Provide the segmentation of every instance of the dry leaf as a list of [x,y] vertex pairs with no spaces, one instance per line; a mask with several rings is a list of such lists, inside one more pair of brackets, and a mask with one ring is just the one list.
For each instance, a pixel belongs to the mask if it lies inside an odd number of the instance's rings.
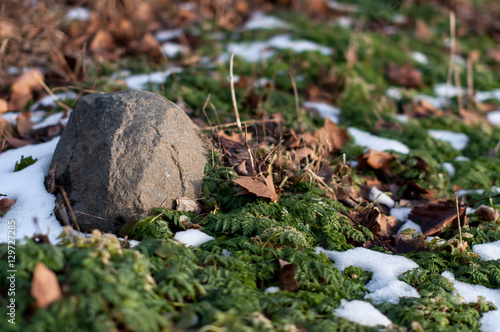
[[500,63],[500,49],[496,48],[493,48],[488,50],[488,57],[495,61],[495,62]]
[[21,138],[25,138],[29,137],[30,133],[31,130],[33,126],[33,122],[31,122],[31,113],[27,112],[20,114],[17,116],[16,123],[18,133]]
[[48,307],[52,303],[62,298],[62,292],[55,273],[51,270],[46,267],[43,263],[37,262],[33,275],[32,281],[31,292],[32,297],[36,300],[37,307],[44,308]]
[[181,211],[190,212],[194,212],[198,214],[201,210],[201,209],[196,202],[192,199],[188,197],[181,197],[176,199],[176,210]]
[[336,153],[349,142],[350,138],[348,134],[346,129],[341,129],[333,122],[332,122],[326,117],[324,126],[315,132],[314,136],[324,147],[326,154],[330,153],[334,154]]
[[16,202],[16,200],[14,200],[7,198],[4,198],[0,199],[0,216],[7,212]]
[[[480,205],[475,211],[475,214],[485,221],[492,222],[490,221],[495,221],[498,216],[496,211],[493,207],[484,205]],[[1,205],[0,208],[1,210]]]
[[[408,217],[411,220],[420,225],[422,231],[425,236],[431,236],[441,231],[446,226],[458,227],[457,222],[457,212],[455,202],[432,202],[430,203],[421,205],[414,207]],[[461,224],[464,225],[466,220],[465,207],[460,207],[460,214]]]
[[25,146],[31,144],[31,142],[26,140],[20,139],[14,137],[6,136],[5,139],[9,145],[10,146],[14,148],[17,148]]
[[373,208],[371,212],[368,214],[367,219],[366,227],[368,227],[374,234],[378,236],[387,238],[397,233],[398,230],[402,223],[398,221],[395,216],[387,216],[381,213],[377,208]]
[[425,41],[428,41],[430,38],[430,31],[427,25],[423,20],[420,19],[416,21],[415,33],[415,37],[418,39]]
[[22,109],[32,97],[32,92],[42,88],[41,82],[44,78],[42,73],[38,69],[33,69],[28,72],[22,74],[12,85],[12,93],[10,98],[8,102],[8,110],[11,111]]
[[232,181],[238,184],[249,192],[257,196],[257,197],[266,198],[270,199],[273,202],[277,202],[278,198],[271,175],[269,175],[264,179],[263,176],[257,177],[259,178],[253,177],[244,176]]
[[423,76],[421,72],[415,68],[408,64],[401,66],[399,66],[391,61],[386,68],[386,74],[389,80],[393,83],[400,86],[411,88],[418,88],[424,86],[423,80]]
[[0,114],[7,111],[8,109],[8,104],[6,100],[0,98]]
[[285,290],[291,292],[297,289],[297,285],[298,283],[296,279],[295,280],[295,275],[297,270],[296,266],[284,260],[280,259],[279,260],[280,269],[278,279],[282,290]]

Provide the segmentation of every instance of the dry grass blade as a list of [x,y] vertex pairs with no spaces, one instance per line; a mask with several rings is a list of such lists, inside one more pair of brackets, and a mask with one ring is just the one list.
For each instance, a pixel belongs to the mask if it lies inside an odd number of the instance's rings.
[[231,55],[230,64],[230,79],[231,93],[233,105],[234,110],[236,118],[236,122],[239,130],[242,130],[242,127],[239,115],[236,99],[234,85],[233,69],[234,55],[234,50],[233,50]]

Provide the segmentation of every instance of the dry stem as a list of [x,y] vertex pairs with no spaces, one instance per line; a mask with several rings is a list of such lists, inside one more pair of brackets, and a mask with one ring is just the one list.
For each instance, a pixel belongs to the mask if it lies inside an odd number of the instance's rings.
[[233,106],[236,118],[236,122],[239,130],[241,131],[242,127],[238,111],[236,99],[234,86],[233,71],[234,54],[234,50],[233,50],[231,55],[230,64],[230,81],[231,91]]

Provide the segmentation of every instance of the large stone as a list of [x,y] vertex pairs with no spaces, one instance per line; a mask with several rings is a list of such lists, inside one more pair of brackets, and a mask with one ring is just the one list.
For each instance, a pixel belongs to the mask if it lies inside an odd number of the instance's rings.
[[[70,117],[66,128],[56,148],[51,165],[51,169],[55,166],[57,184],[63,187],[68,196],[80,228],[84,231],[90,231],[95,228],[108,232],[117,232],[128,221],[146,215],[152,208],[161,207],[173,208],[175,199],[181,197],[196,198],[200,195],[205,162],[205,146],[197,131],[198,127],[193,123],[181,108],[159,95],[149,92],[130,90],[116,93],[87,95],[77,105]],[[65,206],[60,192],[57,199],[58,206]],[[69,211],[59,211],[59,217]]]

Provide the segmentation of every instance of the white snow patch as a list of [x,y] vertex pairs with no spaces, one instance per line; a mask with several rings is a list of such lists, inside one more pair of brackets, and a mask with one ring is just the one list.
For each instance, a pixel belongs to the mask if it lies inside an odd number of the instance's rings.
[[487,118],[490,123],[491,124],[495,126],[496,126],[500,125],[500,110],[496,111],[494,111],[487,114]]
[[362,325],[371,327],[375,327],[379,325],[386,327],[393,323],[384,315],[370,303],[363,301],[356,300],[350,301],[344,300],[346,299],[341,299],[341,303],[340,307],[334,310],[335,314],[340,317],[342,317],[352,322]]
[[419,233],[423,233],[421,228],[420,225],[419,225],[412,221],[408,219],[399,229],[397,233],[399,234],[400,233],[406,229],[410,228],[415,230]]
[[347,29],[348,28],[352,27],[354,25],[354,21],[351,17],[343,16],[335,19],[335,23],[342,27]]
[[159,42],[161,43],[170,40],[177,38],[182,35],[183,31],[182,29],[172,29],[168,30],[165,30],[159,31],[154,34],[154,38]]
[[160,84],[164,83],[167,77],[173,73],[176,73],[182,71],[180,68],[174,67],[174,68],[159,72],[156,72],[148,74],[141,74],[130,76],[124,79],[123,80],[129,88],[134,89],[143,89],[147,83],[151,83],[156,84]]
[[407,115],[403,114],[396,114],[395,117],[400,123],[407,123],[409,119],[409,117]]
[[219,56],[219,62],[227,62],[230,58],[232,50],[235,56],[240,56],[248,62],[255,62],[275,56],[275,52],[270,49],[274,48],[283,50],[290,49],[297,53],[300,53],[310,51],[316,51],[326,55],[332,55],[332,49],[328,47],[320,45],[310,41],[304,40],[292,40],[290,35],[286,34],[276,36],[267,41],[262,41],[238,43],[232,43],[228,45],[227,52],[225,52]]
[[[55,206],[55,196],[46,191],[44,183],[44,178],[48,173],[51,160],[56,146],[59,140],[59,136],[48,142],[35,145],[30,145],[23,147],[6,151],[0,154],[0,193],[7,195],[7,198],[17,200],[17,201],[3,217],[0,217],[0,242],[7,242],[8,236],[8,222],[15,221],[15,235],[16,239],[21,239],[32,236],[36,233],[47,233],[50,228],[49,238],[52,243],[56,243],[57,239],[63,228],[55,217],[53,213]],[[35,163],[18,172],[13,172],[16,161],[20,160],[22,156],[27,157],[31,156],[35,159],[39,159]],[[36,217],[39,227],[36,227],[34,221]]]
[[450,103],[449,99],[444,97],[433,97],[425,95],[417,95],[413,97],[414,102],[415,101],[422,101],[426,102],[430,104],[436,108],[440,109],[448,106]]
[[[457,192],[459,197],[470,193],[476,193],[481,195],[482,194],[485,192],[485,189],[462,189]],[[492,187],[488,189],[490,190],[488,191],[495,192],[499,192],[500,194],[500,187]]]
[[481,285],[476,285],[468,284],[463,282],[457,281],[452,273],[448,271],[444,271],[441,276],[451,281],[456,291],[462,298],[462,302],[469,303],[474,303],[478,301],[480,296],[486,301],[493,303],[497,308],[496,310],[485,313],[479,321],[481,324],[480,329],[484,332],[500,331],[499,325],[500,319],[500,289],[491,289]]
[[311,108],[316,110],[323,118],[327,118],[327,116],[331,122],[338,123],[340,120],[340,116],[341,112],[339,108],[330,105],[326,103],[320,102],[305,101],[303,105],[307,108]]
[[411,213],[412,209],[413,208],[407,207],[395,207],[390,210],[390,214],[391,216],[395,216],[397,220],[402,221],[407,221],[408,219],[408,215]]
[[190,50],[186,46],[176,43],[168,42],[164,42],[161,46],[163,53],[169,58],[177,56],[177,55],[186,53]]
[[230,251],[226,249],[222,249],[221,254],[221,255],[226,257],[231,256],[231,252]]
[[243,28],[247,30],[266,29],[287,28],[291,27],[287,23],[275,17],[271,16],[266,16],[263,12],[257,11],[252,14],[249,19],[244,25]]
[[362,146],[379,151],[383,151],[392,150],[405,154],[409,153],[409,148],[401,142],[391,139],[379,137],[353,127],[350,127],[348,130],[350,135],[354,138],[356,145]]
[[500,259],[500,240],[494,242],[474,245],[472,249],[477,254],[484,260],[496,260]]
[[280,287],[276,286],[272,286],[270,287],[269,287],[265,289],[265,293],[276,293],[280,291],[281,290]]
[[441,97],[450,98],[457,96],[459,94],[463,94],[467,92],[467,90],[463,87],[457,88],[456,86],[452,85],[448,85],[445,83],[439,83],[441,84],[436,84],[434,87],[434,92],[437,96]]
[[455,175],[455,169],[453,165],[454,164],[448,163],[450,162],[446,162],[441,165],[448,173],[451,178],[453,178]]
[[370,201],[374,202],[376,200],[378,203],[383,204],[391,208],[395,207],[395,203],[393,199],[389,196],[381,191],[375,186],[373,186],[370,191],[369,193],[369,197]]
[[174,238],[175,239],[183,244],[188,247],[198,247],[205,243],[214,239],[215,238],[197,229],[188,229],[188,230],[175,233]]
[[417,62],[421,64],[428,64],[428,59],[426,55],[420,52],[412,52],[411,55],[412,59]]
[[402,281],[398,280],[399,275],[407,271],[418,268],[417,264],[411,260],[402,256],[392,255],[382,253],[359,247],[342,252],[334,251],[328,251],[320,247],[315,247],[316,254],[325,253],[330,260],[334,261],[336,267],[342,272],[346,267],[353,266],[359,267],[364,270],[372,272],[372,278],[370,282],[366,284],[366,288],[371,292],[364,297],[371,298],[375,304],[386,302],[397,304],[400,297],[412,297],[419,298],[420,296],[417,290],[406,283]]
[[63,101],[67,99],[75,99],[79,96],[75,93],[71,92],[63,92],[65,93],[60,93],[54,94],[55,98],[50,95],[46,96],[39,100],[30,107],[31,112],[32,111],[37,111],[40,107],[44,107],[45,108],[50,106],[52,107],[56,107],[56,97],[58,101]]
[[460,133],[443,130],[429,130],[429,134],[433,137],[439,140],[441,140],[450,143],[453,148],[458,151],[462,150],[467,146],[469,139],[467,135],[463,133]]
[[65,19],[68,20],[83,21],[87,21],[90,19],[91,13],[89,9],[81,7],[77,7],[70,10],[66,13]]
[[395,87],[390,87],[386,90],[385,95],[398,101],[402,99],[402,95],[401,88]]
[[360,8],[356,5],[336,1],[332,0],[328,0],[327,3],[328,8],[329,8],[336,11],[345,12],[358,12]]
[[456,156],[454,160],[458,162],[469,161],[471,160],[467,157],[463,156]]
[[69,112],[67,117],[63,119],[64,113],[65,112],[59,112],[50,115],[45,118],[41,121],[33,125],[32,129],[37,129],[59,124],[63,124],[66,125],[69,119],[69,114],[72,112]]

